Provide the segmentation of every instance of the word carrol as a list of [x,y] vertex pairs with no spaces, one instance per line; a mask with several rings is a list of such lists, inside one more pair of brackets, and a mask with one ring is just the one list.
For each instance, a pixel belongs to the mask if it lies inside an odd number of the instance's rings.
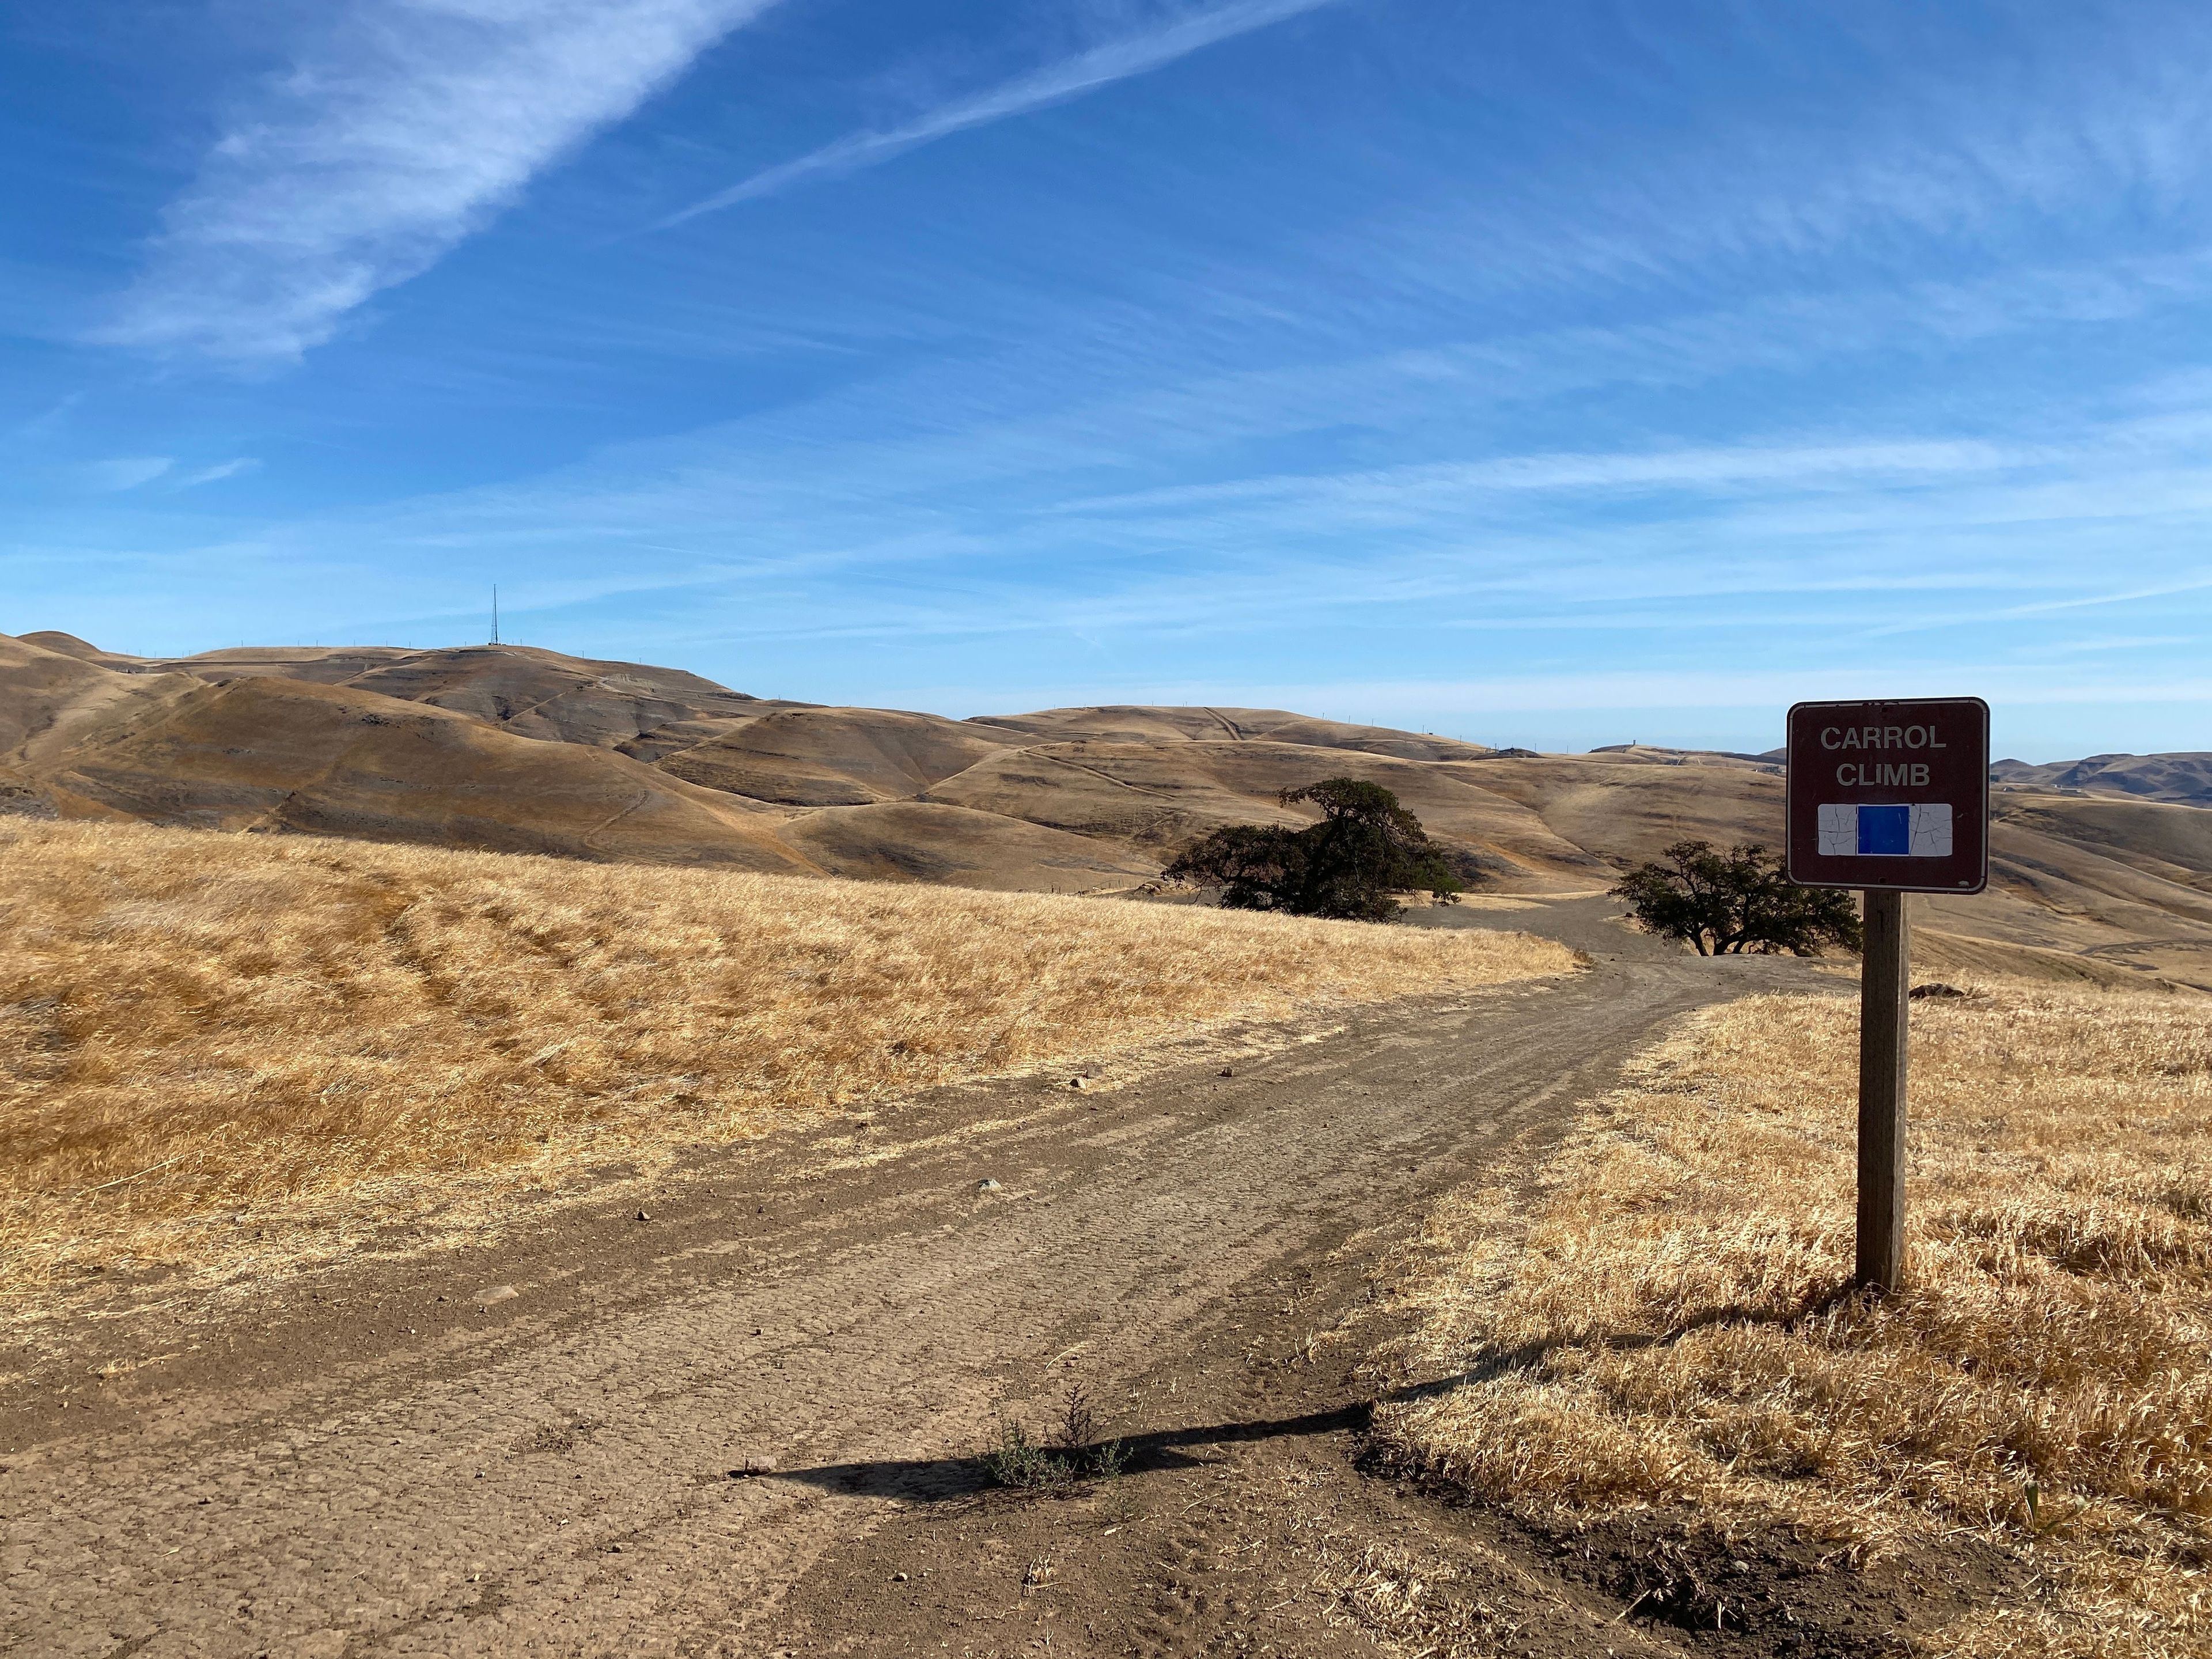
[[1820,742],[1825,750],[1943,749],[1948,746],[1937,738],[1934,726],[1827,726],[1821,729]]

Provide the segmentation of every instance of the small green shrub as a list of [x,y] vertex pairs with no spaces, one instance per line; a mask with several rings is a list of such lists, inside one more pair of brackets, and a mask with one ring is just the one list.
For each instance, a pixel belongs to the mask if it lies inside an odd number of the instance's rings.
[[1130,1460],[1129,1449],[1119,1439],[1096,1444],[1097,1415],[1087,1390],[1079,1382],[1070,1388],[1061,1405],[1052,1447],[1031,1439],[1027,1425],[1012,1418],[1002,1419],[998,1443],[982,1455],[982,1466],[994,1484],[1014,1490],[1058,1491],[1087,1480],[1117,1481]]
[[1032,1441],[1024,1425],[1010,1419],[1002,1422],[999,1443],[982,1456],[983,1467],[996,1485],[1017,1490],[1043,1490],[1067,1486],[1077,1477],[1067,1461]]

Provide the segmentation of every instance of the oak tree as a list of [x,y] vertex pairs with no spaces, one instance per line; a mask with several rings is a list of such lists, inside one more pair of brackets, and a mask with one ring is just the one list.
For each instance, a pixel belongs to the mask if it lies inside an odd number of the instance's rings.
[[1317,823],[1296,830],[1277,825],[1233,825],[1217,830],[1184,850],[1165,872],[1170,878],[1221,888],[1223,908],[1280,911],[1300,915],[1379,921],[1390,920],[1401,908],[1395,893],[1425,890],[1440,902],[1453,902],[1462,888],[1446,856],[1389,789],[1370,782],[1340,776],[1279,794],[1281,805],[1311,804],[1323,815]]
[[1830,945],[1856,951],[1863,945],[1861,921],[1847,891],[1796,886],[1788,880],[1781,860],[1757,844],[1739,844],[1723,852],[1704,840],[1686,840],[1668,847],[1661,859],[1632,869],[1612,891],[1626,901],[1638,923],[1648,932],[1690,941],[1701,955],[1779,952],[1815,956]]

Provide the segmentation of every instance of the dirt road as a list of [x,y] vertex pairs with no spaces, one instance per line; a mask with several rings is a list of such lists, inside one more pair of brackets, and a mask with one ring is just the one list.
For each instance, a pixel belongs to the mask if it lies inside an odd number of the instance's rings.
[[[1356,1638],[1301,1604],[1170,1617],[1138,1595],[1175,1547],[1169,1489],[1223,1492],[1209,1448],[1347,1433],[1362,1407],[1342,1363],[1297,1364],[1356,1294],[1367,1252],[1519,1139],[1540,1140],[1668,1018],[1711,1000],[1804,977],[1796,963],[1695,960],[1632,937],[1591,901],[1513,913],[1431,912],[1431,925],[1528,926],[1592,951],[1588,972],[1452,1004],[1385,1010],[1228,1064],[1209,1052],[1115,1088],[1110,1070],[1081,1090],[1060,1079],[958,1090],[700,1159],[654,1190],[568,1205],[485,1247],[325,1273],[220,1314],[185,1307],[83,1328],[76,1350],[0,1400],[0,1650],[28,1656],[1000,1651],[1055,1639],[1054,1651],[1333,1650]],[[1123,1525],[1088,1501],[1093,1600],[1079,1617],[1047,1595],[1060,1568],[1031,1558],[968,1589],[1034,1522],[981,1498],[975,1460],[1009,1409],[1030,1413],[1077,1381],[1097,1401],[1102,1431],[1135,1437]]]

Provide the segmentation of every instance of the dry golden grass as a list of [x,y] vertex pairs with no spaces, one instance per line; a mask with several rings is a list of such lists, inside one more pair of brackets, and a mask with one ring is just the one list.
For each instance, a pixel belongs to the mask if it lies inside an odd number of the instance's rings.
[[1851,1252],[1856,1008],[1851,1000],[1766,995],[1708,1012],[1643,1059],[1630,1085],[1588,1120],[1523,1201],[1504,1191],[1465,1194],[1436,1212],[1408,1294],[1422,1322],[1412,1360],[1429,1374],[1465,1372],[1460,1387],[1388,1414],[1383,1431],[1401,1453],[1492,1499],[1589,1510],[1666,1502],[1772,1516],[1875,1552],[1963,1531],[2001,1542],[2035,1565],[2029,1589],[1940,1632],[1931,1650],[1963,1655],[2203,1655],[2212,1635],[2212,1006],[2198,997],[1989,985],[1974,1000],[1914,1006],[1911,1292],[1884,1306],[1842,1297]]
[[[1966,936],[1916,926],[1912,939],[1913,964],[1918,976],[1947,980],[2025,980],[2061,985],[2075,989],[2107,989],[2169,992],[2182,988],[2172,981],[2115,962],[2072,951],[2051,949]],[[1856,980],[1856,963],[1846,970]]]
[[123,1255],[217,1267],[253,1245],[278,1260],[313,1226],[325,1242],[471,1183],[547,1182],[592,1160],[754,1133],[789,1114],[1154,1042],[1211,1021],[1479,986],[1571,968],[1563,948],[1518,936],[1428,933],[1116,902],[445,852],[360,843],[0,820],[0,1290],[27,1307],[62,1279]]

